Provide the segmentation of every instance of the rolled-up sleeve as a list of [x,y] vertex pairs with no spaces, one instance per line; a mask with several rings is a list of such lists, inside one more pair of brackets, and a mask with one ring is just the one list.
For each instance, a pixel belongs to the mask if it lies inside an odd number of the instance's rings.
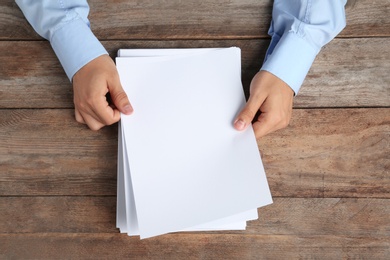
[[265,60],[261,69],[270,72],[281,79],[291,87],[294,91],[297,94],[316,56],[324,45],[333,39],[346,25],[345,18],[345,8],[346,1],[338,0],[275,0],[273,8],[271,25],[269,31],[271,38],[271,42],[266,54]]
[[72,80],[73,76],[79,69],[92,60],[97,57],[108,53],[90,29],[90,24],[88,19],[89,9],[87,1],[75,0],[16,0],[16,2],[28,21],[39,35],[48,40],[62,65],[69,79]]

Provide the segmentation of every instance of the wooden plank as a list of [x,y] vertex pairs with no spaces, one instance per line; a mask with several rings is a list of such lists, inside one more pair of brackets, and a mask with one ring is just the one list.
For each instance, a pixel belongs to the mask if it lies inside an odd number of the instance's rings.
[[[149,0],[140,2],[128,1],[109,1],[99,0],[97,1],[89,1],[91,7],[90,20],[94,31],[98,38],[103,40],[112,39],[215,39],[233,39],[261,38],[268,37],[267,33],[271,18],[272,0],[259,1],[253,0],[210,0],[200,3],[192,1],[161,1]],[[345,37],[357,37],[390,36],[390,19],[388,15],[390,7],[390,3],[385,0],[374,2],[367,0],[358,1],[349,0],[346,8],[347,20],[347,26],[340,36]],[[0,40],[36,40],[40,38],[27,23],[18,7],[13,0],[0,1]]]
[[[291,125],[287,128],[263,138],[259,145],[271,189],[273,196],[325,197],[366,197],[389,198],[390,180],[388,173],[390,166],[390,107],[376,109],[322,109],[294,110]],[[73,110],[56,109],[22,110],[7,109],[0,112],[0,181],[0,195],[116,195],[116,174],[117,130],[116,126],[105,128],[95,133],[74,121]]]
[[116,126],[112,127],[107,127],[97,132],[90,131],[85,125],[77,123],[74,118],[74,111],[69,109],[61,110],[2,110],[0,117],[1,132],[0,167],[0,172],[2,184],[0,188],[0,195],[7,195],[68,194],[77,195],[81,194],[96,195],[115,194],[116,190],[117,130]]
[[55,233],[118,233],[118,229],[116,229],[116,197],[111,196],[109,197],[85,197],[73,196],[67,197],[63,196],[45,197],[33,197],[0,197],[1,216],[0,233],[46,233],[44,232]]
[[65,108],[69,108],[73,106],[73,97],[72,86],[50,46],[49,42],[32,42],[27,41],[23,42],[0,42],[0,87],[1,85],[0,95],[1,99],[0,104],[0,108],[51,108],[56,107]]
[[11,40],[28,39],[33,40],[41,39],[39,35],[35,33],[30,24],[28,23],[23,14],[17,5],[14,0],[4,0],[0,2],[0,40]]
[[384,197],[389,198],[390,178],[388,174],[390,167],[390,109],[316,109],[294,110],[290,126],[278,132],[268,135],[259,141],[259,146],[272,192],[274,196],[331,197],[358,197],[362,196],[375,197]]
[[[251,0],[208,0],[201,3],[192,1],[146,1],[141,4],[127,1],[123,1],[107,12],[108,5],[103,1],[91,3],[91,21],[94,31],[99,39],[219,39],[242,38],[253,38],[266,37],[271,19],[272,1],[266,0],[261,1]],[[113,18],[112,13],[117,13]]]
[[[0,108],[73,108],[72,86],[66,77],[50,46],[47,42],[0,42]],[[243,65],[242,69],[244,83],[248,86],[251,79],[259,68],[261,63],[261,59],[264,55],[269,41],[262,40],[255,43],[250,41],[157,41],[103,42],[113,58],[119,48],[171,48],[220,47],[241,46],[243,53]]]
[[381,0],[374,3],[369,0],[348,0],[346,7],[346,15],[347,25],[340,35],[340,37],[349,37],[382,36],[389,36],[390,32],[390,19],[389,15],[390,7],[390,2],[387,0]]
[[[295,108],[290,127],[267,136],[258,142],[274,199],[274,204],[259,210],[259,220],[250,222],[246,231],[178,233],[140,241],[138,237],[128,237],[115,229],[117,126],[108,127],[98,132],[93,132],[75,122],[73,115],[72,88],[48,43],[41,40],[24,18],[13,0],[0,1],[0,259],[104,258],[111,259],[263,259],[329,258],[334,259],[390,259],[390,253],[390,179],[388,175],[390,165],[390,49],[386,48],[390,34],[390,1],[349,0],[347,6],[347,27],[336,40],[326,46],[316,60],[294,104]],[[269,41],[267,34],[270,18],[272,0],[217,0],[195,3],[188,1],[112,1],[90,1],[92,9],[90,16],[93,30],[114,58],[118,48],[166,48],[239,46],[242,50],[244,90],[248,92],[249,82],[260,66]]]
[[[245,231],[230,231],[210,232],[221,234],[270,235],[290,235],[299,236],[330,235],[350,237],[390,237],[390,199],[312,198],[275,198],[273,205],[258,209],[260,219],[250,222]],[[116,197],[99,197],[57,196],[55,197],[0,197],[1,213],[0,220],[0,233],[117,233],[116,224]]]
[[390,106],[390,48],[383,48],[389,40],[389,38],[382,38],[378,39],[343,39],[335,40],[324,47],[314,62],[298,95],[295,99],[294,107],[365,107]]
[[[322,51],[315,61],[301,90],[295,100],[295,108],[317,107],[390,107],[390,49],[382,47],[387,45],[388,40],[384,38],[377,39],[341,39],[333,41]],[[0,108],[73,108],[72,88],[53,52],[47,42],[6,42],[0,42]],[[173,48],[220,47],[237,46],[242,49],[242,69],[244,89],[248,93],[249,84],[253,76],[259,69],[268,44],[268,40],[201,41],[146,41],[102,42],[114,58],[116,55],[116,51],[120,48]]]
[[389,238],[362,237],[364,238],[329,236],[302,237],[279,235],[264,236],[236,235],[212,235],[208,234],[200,235],[189,234],[171,235],[143,240],[117,234],[12,234],[10,235],[0,235],[0,258],[7,259],[132,259],[379,259],[388,259],[390,255]]

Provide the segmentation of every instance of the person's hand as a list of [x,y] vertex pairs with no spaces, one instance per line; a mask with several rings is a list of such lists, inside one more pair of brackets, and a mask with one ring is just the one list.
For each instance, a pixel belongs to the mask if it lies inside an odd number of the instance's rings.
[[253,124],[253,128],[257,139],[267,134],[287,126],[291,118],[294,92],[285,82],[267,71],[261,71],[256,74],[251,83],[250,88],[250,95],[247,103],[239,114],[234,122],[234,127],[238,130],[245,130],[252,122],[257,113],[260,112],[260,114]]
[[[103,55],[96,58],[84,66],[74,75],[73,80],[74,101],[75,109],[75,117],[77,122],[87,124],[90,129],[94,130],[98,130],[106,125],[110,125],[120,120],[120,112],[127,114],[131,114],[133,110],[128,98],[121,85],[116,67],[112,59],[107,55]],[[107,100],[107,94],[109,94],[112,101],[111,105]]]

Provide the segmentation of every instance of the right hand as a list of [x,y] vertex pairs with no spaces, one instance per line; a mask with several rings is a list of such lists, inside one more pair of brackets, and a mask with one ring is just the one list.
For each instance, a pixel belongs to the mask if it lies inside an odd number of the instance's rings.
[[[94,130],[98,130],[107,125],[114,124],[120,120],[120,112],[128,115],[132,113],[133,109],[121,85],[118,73],[115,65],[112,59],[107,55],[103,55],[96,58],[84,66],[74,75],[73,80],[74,101],[75,109],[75,117],[78,123],[87,124],[90,129]],[[106,96],[109,92],[113,104],[109,104]]]

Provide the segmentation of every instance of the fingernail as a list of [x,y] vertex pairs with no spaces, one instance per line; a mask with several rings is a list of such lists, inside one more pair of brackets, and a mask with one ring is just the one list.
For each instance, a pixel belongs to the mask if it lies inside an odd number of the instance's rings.
[[132,109],[131,105],[126,105],[123,109],[123,113],[128,115],[132,113],[133,111],[133,107]]
[[245,129],[246,124],[245,123],[242,119],[237,119],[234,124],[237,130],[241,130],[240,131]]

